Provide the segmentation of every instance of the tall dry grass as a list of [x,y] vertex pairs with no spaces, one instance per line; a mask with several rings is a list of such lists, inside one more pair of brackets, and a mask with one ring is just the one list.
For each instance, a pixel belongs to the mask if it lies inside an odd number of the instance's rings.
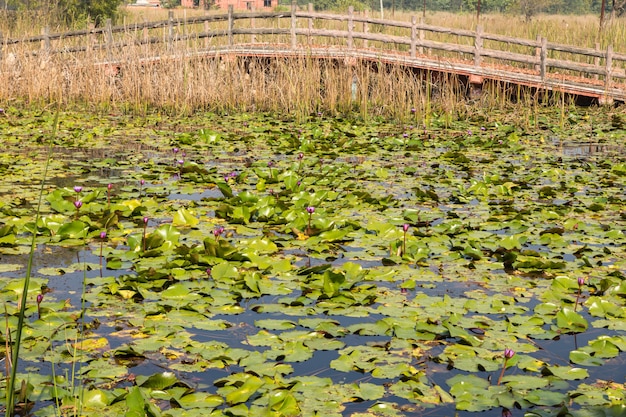
[[57,102],[69,106],[86,104],[103,109],[115,108],[140,113],[149,108],[165,109],[175,114],[187,114],[199,110],[222,111],[264,111],[296,115],[305,115],[322,111],[342,113],[357,110],[366,115],[377,115],[398,119],[409,117],[411,108],[418,108],[418,114],[426,115],[426,109],[454,114],[465,107],[464,101],[458,99],[466,93],[460,82],[454,77],[434,79],[425,74],[408,72],[399,67],[374,67],[369,63],[358,61],[348,66],[329,60],[306,58],[271,59],[261,58],[239,58],[227,55],[217,59],[203,58],[165,60],[146,65],[130,58],[120,71],[108,66],[83,65],[79,62],[68,63],[53,56],[44,61],[35,57],[21,62],[18,72],[0,74],[0,102],[23,101],[30,103]]
[[[483,95],[468,106],[468,89],[455,76],[441,76],[358,61],[346,63],[308,58],[296,58],[273,60],[262,58],[236,58],[225,54],[217,59],[194,56],[204,49],[217,45],[224,40],[216,38],[191,39],[175,44],[178,56],[146,64],[142,58],[172,55],[167,43],[145,44],[137,42],[147,37],[167,37],[167,28],[147,32],[131,30],[134,22],[166,20],[168,11],[149,8],[127,8],[124,20],[129,29],[118,41],[135,45],[121,50],[90,50],[84,53],[46,54],[39,44],[5,46],[0,64],[0,108],[13,101],[32,103],[58,102],[67,105],[87,105],[102,109],[117,108],[139,113],[154,107],[181,114],[202,110],[225,111],[237,110],[250,111],[254,110],[304,115],[320,111],[341,112],[356,110],[365,114],[401,119],[409,117],[411,107],[426,124],[433,113],[455,118],[510,105],[509,97],[518,95],[517,103],[531,103],[533,98],[524,92],[510,91],[510,86],[487,86]],[[582,43],[586,33],[598,33],[591,16],[564,17],[542,16],[529,23],[509,16],[485,14],[480,21],[486,31],[518,37],[555,36],[553,41],[588,46],[593,40]],[[474,16],[430,13],[426,17],[426,24],[473,29],[477,23]],[[623,25],[614,24],[607,26],[601,42],[617,39],[626,44]],[[174,28],[177,36],[189,35],[205,28],[180,25]],[[289,42],[289,36],[281,38],[256,36],[256,42]],[[175,17],[183,19],[206,11],[175,10]],[[119,72],[115,66],[93,64],[113,59],[122,64]],[[236,43],[252,42],[251,35],[237,35]],[[570,25],[575,34],[556,28],[558,22]],[[18,21],[11,30],[25,30],[26,21]],[[411,19],[410,13],[396,13],[395,19]],[[211,25],[211,30],[224,30],[223,22]],[[94,36],[90,43],[96,45],[104,40]],[[326,39],[329,44],[346,42],[338,39]],[[70,41],[62,45],[71,46],[84,41]]]

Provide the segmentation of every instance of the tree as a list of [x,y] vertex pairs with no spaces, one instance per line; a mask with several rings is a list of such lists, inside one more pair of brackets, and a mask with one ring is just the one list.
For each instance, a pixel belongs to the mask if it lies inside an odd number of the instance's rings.
[[4,0],[8,7],[20,11],[33,12],[37,12],[50,19],[51,23],[58,22],[63,22],[72,26],[89,21],[94,23],[98,26],[103,25],[107,18],[115,19],[118,15],[119,7],[124,0],[99,0],[95,1],[89,0]]
[[526,21],[530,21],[534,16],[548,9],[556,4],[561,2],[558,0],[517,0],[512,7],[521,13],[525,17]]
[[100,0],[96,1],[84,0],[58,0],[58,12],[60,18],[70,24],[88,20],[92,22],[97,26],[101,26],[109,18],[113,19],[117,17],[122,0]]

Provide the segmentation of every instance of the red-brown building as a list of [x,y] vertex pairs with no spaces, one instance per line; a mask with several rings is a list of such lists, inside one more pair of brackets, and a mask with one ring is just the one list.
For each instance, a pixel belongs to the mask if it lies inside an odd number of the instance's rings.
[[229,5],[232,5],[235,10],[260,10],[277,7],[278,3],[278,0],[205,0],[181,0],[181,6],[184,7],[194,8],[192,7],[203,8],[213,5],[218,8],[224,10],[228,9]]

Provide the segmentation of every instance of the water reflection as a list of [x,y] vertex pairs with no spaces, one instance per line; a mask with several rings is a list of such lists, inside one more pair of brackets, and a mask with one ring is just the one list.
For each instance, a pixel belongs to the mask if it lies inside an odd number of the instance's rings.
[[551,139],[554,146],[558,148],[559,152],[568,157],[589,157],[598,155],[623,153],[624,147],[620,145],[592,142],[572,142],[562,141],[556,137],[552,137]]

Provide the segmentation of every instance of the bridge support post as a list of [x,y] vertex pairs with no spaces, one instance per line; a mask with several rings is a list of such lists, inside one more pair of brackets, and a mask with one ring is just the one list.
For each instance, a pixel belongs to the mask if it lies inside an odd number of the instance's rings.
[[482,94],[483,80],[484,82],[483,77],[475,74],[471,74],[468,79],[470,92],[469,90],[471,100],[472,99],[479,99]]
[[598,98],[598,104],[602,106],[612,106],[614,103],[614,99],[611,97],[607,95],[604,95]]

